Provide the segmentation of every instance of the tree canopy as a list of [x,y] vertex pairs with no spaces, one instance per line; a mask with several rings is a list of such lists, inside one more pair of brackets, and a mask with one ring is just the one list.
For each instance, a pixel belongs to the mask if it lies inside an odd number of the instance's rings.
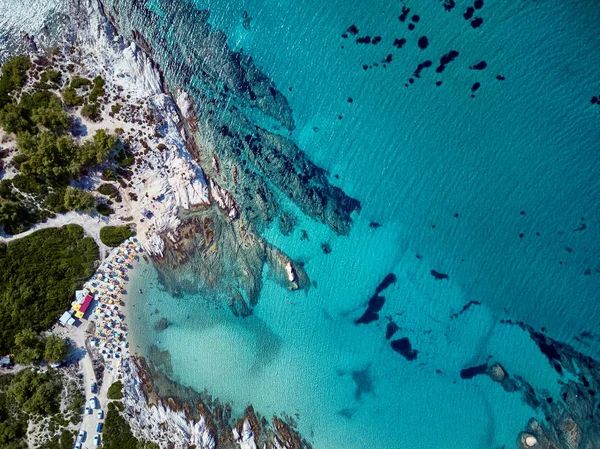
[[61,362],[65,360],[68,354],[68,344],[66,340],[56,335],[50,335],[45,341],[44,358],[47,362],[52,363],[57,363]]
[[83,228],[77,225],[67,225],[60,228],[52,228],[44,229],[0,247],[0,323],[0,353],[5,353],[14,347],[16,335],[25,329],[31,329],[36,332],[46,329],[69,307],[75,292],[93,273],[95,261],[99,258],[98,248],[92,237],[85,237]]
[[115,247],[121,244],[126,239],[135,235],[135,232],[132,231],[129,226],[106,226],[101,228],[100,233],[100,238],[102,242],[106,245],[111,247]]

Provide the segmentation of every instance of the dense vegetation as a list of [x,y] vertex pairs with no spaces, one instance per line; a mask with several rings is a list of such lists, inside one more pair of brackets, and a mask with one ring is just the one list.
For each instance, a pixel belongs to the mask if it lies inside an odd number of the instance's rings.
[[75,383],[71,382],[67,391],[67,395],[73,398],[65,414],[60,412],[59,398],[63,387],[63,379],[57,371],[41,372],[29,370],[25,370],[15,374],[0,375],[0,449],[26,449],[25,438],[28,425],[32,420],[48,432],[48,437],[37,449],[72,449],[74,441],[74,434],[65,428],[69,423],[67,419],[71,414],[71,422],[79,422],[85,398]]
[[60,314],[69,307],[75,291],[93,273],[94,263],[99,257],[98,248],[92,237],[84,237],[84,229],[77,225],[67,225],[60,228],[44,229],[0,247],[0,323],[0,354],[14,348],[16,335],[27,329],[38,332],[51,326]]
[[112,401],[108,405],[108,411],[106,415],[103,432],[103,447],[106,449],[140,449],[141,445],[140,441],[133,435],[129,424],[119,412],[117,407]]
[[[59,398],[62,387],[60,375],[52,372],[43,373],[29,370],[24,370],[15,375],[6,375],[0,376],[0,447],[9,449],[26,448],[22,437],[25,437],[28,423],[30,417],[44,417],[57,414],[59,410]],[[69,446],[62,446],[66,449]],[[65,437],[61,438],[66,441]]]
[[[108,161],[118,142],[103,130],[97,131],[93,138],[82,143],[76,142],[70,134],[71,120],[67,107],[75,107],[83,104],[81,114],[93,120],[100,118],[98,99],[104,95],[104,80],[98,76],[92,81],[75,75],[62,93],[62,99],[48,89],[58,89],[63,74],[49,68],[41,74],[40,81],[34,84],[34,89],[24,88],[31,62],[27,57],[16,57],[4,65],[0,79],[0,125],[4,131],[16,135],[19,154],[12,158],[12,163],[19,172],[12,180],[1,180],[0,185],[0,225],[8,235],[20,233],[39,221],[70,210],[89,211],[94,210],[95,200],[92,195],[70,185],[94,167]],[[88,97],[78,95],[78,90],[90,90]]]
[[106,226],[101,228],[100,233],[100,238],[102,242],[106,245],[111,247],[115,247],[121,244],[126,239],[135,235],[135,232],[132,231],[129,226]]

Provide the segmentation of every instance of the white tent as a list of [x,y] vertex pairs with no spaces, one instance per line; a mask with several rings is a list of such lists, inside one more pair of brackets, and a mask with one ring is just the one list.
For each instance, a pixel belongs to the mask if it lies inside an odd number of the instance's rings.
[[72,310],[66,312],[60,317],[59,321],[63,326],[67,325],[71,325],[74,323],[74,319],[72,317]]

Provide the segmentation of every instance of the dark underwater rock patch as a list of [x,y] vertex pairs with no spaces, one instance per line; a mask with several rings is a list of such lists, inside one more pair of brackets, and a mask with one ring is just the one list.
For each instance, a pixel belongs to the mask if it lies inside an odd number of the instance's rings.
[[483,7],[484,3],[484,1],[482,0],[475,0],[473,7],[477,10],[481,9]]
[[371,43],[374,45],[377,45],[382,40],[381,36],[376,36],[372,39]]
[[356,400],[360,400],[363,394],[373,394],[373,384],[372,377],[370,371],[370,364],[365,369],[361,370],[353,371],[351,374],[352,379],[356,386],[355,395]]
[[401,22],[405,22],[409,13],[410,13],[410,8],[408,8],[404,6],[402,6],[402,12],[400,16],[399,15],[399,19]]
[[395,322],[391,321],[390,321],[387,326],[386,329],[386,333],[385,337],[388,341],[400,328]]
[[367,308],[363,314],[359,319],[355,320],[355,324],[368,324],[379,319],[379,313],[385,303],[385,297],[379,295],[392,284],[396,282],[396,277],[392,272],[383,279],[377,287],[375,292],[368,302]]
[[347,28],[346,32],[352,35],[357,35],[359,31],[356,25],[352,24],[351,26]]
[[387,274],[385,277],[377,287],[376,290],[375,294],[379,294],[381,293],[391,285],[395,283],[397,279],[395,275],[392,273]]
[[436,72],[438,73],[442,73],[445,69],[447,64],[451,63],[452,62],[459,56],[459,52],[455,50],[451,50],[440,58],[440,65],[436,68]]
[[437,280],[449,280],[449,278],[448,274],[446,274],[439,272],[435,270],[431,270],[430,272],[433,277]]
[[416,78],[420,78],[421,71],[426,68],[428,68],[432,66],[432,62],[431,60],[427,60],[422,63],[419,64],[413,74],[414,77]]
[[486,61],[482,61],[478,63],[469,67],[469,69],[474,70],[484,70],[487,66],[487,65]]
[[321,246],[322,250],[324,254],[330,254],[332,251],[331,245],[328,243],[322,243]]
[[469,6],[463,15],[466,20],[470,20],[473,17],[475,10],[473,7]]
[[590,101],[592,105],[598,104],[599,106],[600,104],[600,98],[597,96],[593,96],[591,100]]
[[439,0],[442,1],[444,8],[446,12],[450,12],[456,6],[455,1],[456,0]]
[[481,302],[477,301],[469,301],[466,305],[462,307],[462,308],[459,312],[455,313],[450,316],[450,319],[454,319],[461,315],[467,310],[471,307],[475,305],[481,305]]
[[487,363],[484,364],[472,367],[466,368],[460,371],[460,377],[463,379],[471,379],[476,376],[478,375],[482,375],[487,373],[488,365]]
[[482,25],[483,21],[484,20],[480,17],[478,17],[471,21],[471,25],[474,29],[478,28]]
[[370,222],[369,227],[373,229],[376,229],[381,227],[382,225],[380,223],[376,222]]
[[419,38],[418,43],[419,48],[422,50],[426,49],[428,47],[429,43],[427,36],[423,36]]
[[367,309],[360,318],[355,321],[355,324],[368,324],[379,319],[379,312],[382,308],[385,303],[385,297],[375,294],[369,299]]
[[418,355],[418,351],[413,349],[411,343],[407,337],[403,337],[403,338],[391,341],[391,346],[394,351],[402,355],[406,360],[411,361],[416,360]]
[[405,38],[399,38],[401,39],[396,38],[393,43],[394,46],[398,48],[402,48],[406,43],[407,42]]
[[367,44],[371,43],[371,37],[367,35],[367,36],[360,37],[356,39],[356,43],[359,44]]
[[496,78],[496,79],[500,81],[504,81],[505,79],[505,77],[501,75],[497,75]]

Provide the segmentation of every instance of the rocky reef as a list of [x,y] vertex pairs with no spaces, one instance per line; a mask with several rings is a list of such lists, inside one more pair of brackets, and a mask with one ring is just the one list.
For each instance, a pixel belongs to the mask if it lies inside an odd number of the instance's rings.
[[151,11],[140,2],[119,2],[112,0],[100,0],[104,12],[119,33],[140,46],[158,65],[163,76],[164,88],[180,99],[183,94],[186,101],[177,101],[181,106],[191,137],[192,153],[208,177],[219,196],[230,196],[232,206],[253,231],[259,232],[281,213],[276,198],[283,193],[307,215],[330,226],[336,232],[342,234],[349,232],[352,213],[360,210],[360,203],[329,183],[327,173],[311,162],[298,146],[280,130],[293,130],[292,112],[285,98],[276,88],[273,82],[255,66],[251,57],[230,49],[222,32],[211,28],[208,22],[209,12],[197,10],[191,3],[159,1],[155,2]]
[[181,130],[189,152],[206,177],[210,204],[179,211],[176,231],[169,230],[162,236],[157,266],[166,284],[176,290],[209,292],[226,301],[236,315],[247,316],[258,299],[261,287],[263,265],[268,262],[274,278],[292,290],[307,287],[310,282],[301,267],[259,236],[273,222],[289,222],[288,214],[280,205],[282,196],[290,200],[306,215],[325,224],[338,234],[348,234],[352,223],[351,213],[360,211],[360,203],[329,182],[327,172],[315,165],[287,135],[294,127],[291,108],[271,80],[257,68],[250,56],[229,49],[223,32],[210,28],[208,11],[197,10],[191,3],[156,1],[150,9],[140,2],[119,2],[112,0],[98,0],[101,10],[118,34],[142,48],[160,76],[161,89],[174,97],[181,117]]
[[527,380],[519,376],[512,376],[498,363],[492,364],[487,371],[488,375],[508,392],[520,392],[524,401],[546,419],[540,422],[532,417],[525,430],[518,435],[517,442],[519,448],[554,449],[596,449],[600,447],[600,404],[599,400],[600,384],[600,363],[592,358],[577,351],[570,345],[556,341],[521,322],[515,323],[506,320],[505,323],[518,325],[529,334],[561,378],[560,397],[552,397],[547,392],[535,390]]
[[292,420],[288,417],[280,418],[275,416],[269,421],[249,406],[241,417],[233,419],[230,407],[213,398],[207,392],[199,393],[170,381],[162,372],[155,369],[143,359],[131,359],[122,361],[123,385],[125,412],[135,435],[147,441],[154,441],[161,447],[195,447],[199,449],[238,449],[310,449],[311,447],[298,433],[294,428]]

